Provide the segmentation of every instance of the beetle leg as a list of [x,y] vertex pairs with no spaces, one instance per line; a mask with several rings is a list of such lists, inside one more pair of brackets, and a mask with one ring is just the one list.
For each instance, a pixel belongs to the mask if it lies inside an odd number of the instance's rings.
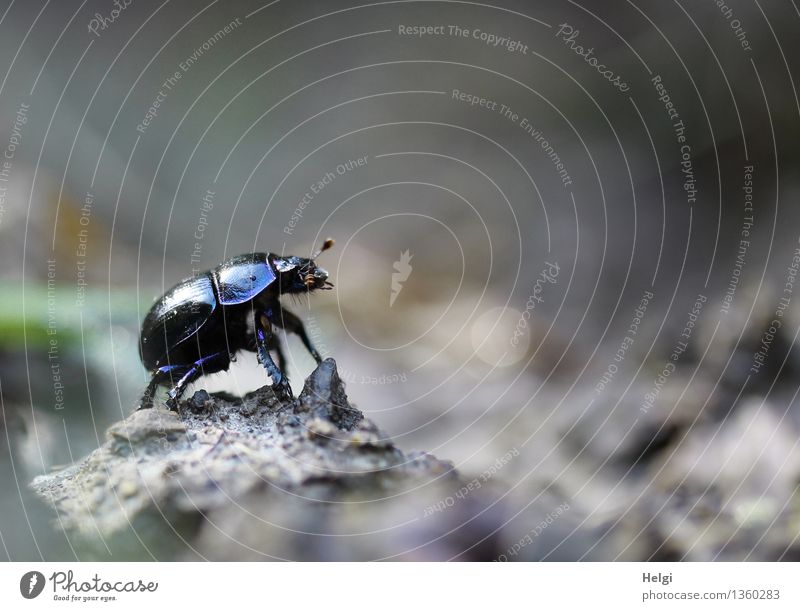
[[221,361],[216,364],[222,367],[213,367],[213,371],[217,371],[226,367],[229,360],[229,355],[223,351],[209,356],[201,358],[192,365],[186,369],[183,375],[168,393],[169,398],[166,402],[167,407],[172,410],[177,411],[180,398],[185,391],[186,387],[204,374],[204,367],[210,367],[215,359]]
[[[282,343],[277,333],[273,332],[268,336],[268,349],[277,355],[278,363],[278,367],[282,373],[288,372],[288,364]],[[251,343],[249,343],[247,349],[253,352],[257,352],[257,343],[254,337]],[[269,320],[271,313],[269,309],[266,314]]]
[[153,407],[153,400],[158,386],[172,377],[172,373],[176,370],[183,369],[181,365],[175,365],[171,366],[164,366],[157,369],[153,372],[150,383],[148,385],[140,400],[140,405],[138,409],[145,409]]
[[257,354],[260,362],[264,367],[272,379],[274,388],[276,392],[286,398],[292,398],[292,393],[291,388],[286,377],[275,364],[270,355],[269,349],[273,336],[270,321],[265,312],[261,311],[257,311],[255,315]]
[[274,322],[283,328],[288,332],[292,332],[298,335],[306,348],[315,360],[319,364],[322,359],[319,353],[312,343],[306,331],[302,320],[297,316],[291,312],[283,308],[279,308],[273,318]]
[[201,367],[195,363],[168,392],[168,398],[165,405],[171,410],[178,411],[178,403],[186,387],[193,381],[202,375]]
[[288,371],[288,364],[284,350],[281,342],[279,338],[276,334],[273,334],[274,342],[273,350],[277,353],[278,359],[278,366],[282,373]]
[[154,395],[159,384],[160,380],[158,375],[154,374],[151,378],[151,380],[148,385],[140,400],[138,409],[145,409],[152,408]]

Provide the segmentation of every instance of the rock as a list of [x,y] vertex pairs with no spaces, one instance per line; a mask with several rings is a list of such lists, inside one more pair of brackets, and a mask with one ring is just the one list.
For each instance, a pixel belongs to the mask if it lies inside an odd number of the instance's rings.
[[[180,405],[180,414],[158,407],[137,411],[108,430],[106,443],[81,461],[60,471],[36,477],[31,486],[58,514],[57,525],[96,550],[137,547],[141,555],[210,559],[371,559],[389,557],[442,560],[460,555],[488,560],[495,555],[493,531],[497,524],[486,490],[473,492],[446,511],[430,511],[433,506],[459,489],[461,482],[452,464],[425,453],[403,453],[349,401],[333,360],[327,358],[309,377],[299,398],[282,403],[267,386],[236,400],[199,391]],[[106,546],[90,546],[99,538]]]
[[741,405],[722,423],[707,422],[694,427],[666,453],[647,467],[644,490],[631,505],[625,520],[616,521],[612,535],[621,551],[620,560],[767,561],[796,559],[800,550],[800,505],[797,488],[800,477],[800,449],[797,444],[798,430],[764,398],[740,398]]

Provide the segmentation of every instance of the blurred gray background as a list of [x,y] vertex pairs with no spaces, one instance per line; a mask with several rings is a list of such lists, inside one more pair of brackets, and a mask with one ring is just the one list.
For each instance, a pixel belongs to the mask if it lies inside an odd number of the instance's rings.
[[[518,554],[524,559],[796,559],[800,529],[796,337],[798,296],[785,291],[800,233],[796,167],[798,160],[797,34],[800,16],[792,2],[730,2],[730,14],[713,3],[665,2],[313,2],[42,2],[37,0],[0,5],[0,146],[8,163],[0,219],[2,257],[0,475],[0,559],[73,559],[82,555],[53,525],[54,516],[26,490],[31,477],[80,458],[101,443],[106,427],[133,411],[147,378],[136,353],[139,324],[154,300],[177,281],[241,252],[266,251],[308,255],[329,235],[337,246],[320,258],[337,288],[288,306],[305,319],[322,353],[337,359],[351,399],[404,449],[421,449],[451,460],[464,473],[481,472],[512,448],[520,453],[494,477],[508,511],[498,525],[509,548],[565,501],[571,509]],[[194,387],[242,394],[267,382],[253,355],[245,355],[230,372],[201,379]],[[290,337],[290,377],[298,391],[313,362],[296,339]],[[686,130],[680,143],[663,96],[658,77]],[[626,92],[602,77],[591,56],[629,85]],[[752,166],[752,224],[744,192],[746,166]],[[777,334],[769,331],[782,297],[788,298]],[[770,335],[762,367],[752,370],[766,333]],[[684,188],[691,173],[695,196]],[[668,362],[676,366],[659,384]]]

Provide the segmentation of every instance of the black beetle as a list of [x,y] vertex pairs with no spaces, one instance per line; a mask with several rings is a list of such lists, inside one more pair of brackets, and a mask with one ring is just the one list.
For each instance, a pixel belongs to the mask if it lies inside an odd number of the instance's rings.
[[[320,362],[321,358],[309,339],[301,319],[281,307],[279,298],[283,293],[295,294],[319,289],[330,290],[333,286],[327,279],[329,273],[316,265],[315,258],[334,244],[330,237],[311,258],[260,253],[243,254],[228,260],[211,270],[182,281],[156,301],[143,321],[140,339],[140,356],[145,367],[152,372],[152,378],[141,400],[140,409],[152,406],[153,397],[158,385],[171,385],[167,407],[176,409],[181,396],[189,384],[203,375],[227,370],[239,350],[255,351],[273,381],[273,387],[281,397],[291,398],[291,389],[285,375],[286,363],[284,352],[272,329],[273,324],[297,334],[316,361]],[[280,367],[276,366],[270,355],[270,350],[277,351]]]

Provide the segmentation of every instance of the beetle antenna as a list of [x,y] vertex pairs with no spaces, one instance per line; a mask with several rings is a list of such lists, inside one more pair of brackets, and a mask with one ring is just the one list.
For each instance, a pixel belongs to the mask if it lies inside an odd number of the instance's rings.
[[314,253],[311,258],[312,260],[317,258],[321,253],[333,247],[336,241],[332,238],[326,238],[319,250]]

